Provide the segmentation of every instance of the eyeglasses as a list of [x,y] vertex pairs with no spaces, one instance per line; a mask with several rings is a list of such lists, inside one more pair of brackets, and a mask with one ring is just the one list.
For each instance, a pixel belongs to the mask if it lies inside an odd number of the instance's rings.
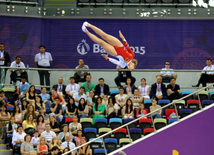
[[164,64],[167,65],[171,65],[169,64]]

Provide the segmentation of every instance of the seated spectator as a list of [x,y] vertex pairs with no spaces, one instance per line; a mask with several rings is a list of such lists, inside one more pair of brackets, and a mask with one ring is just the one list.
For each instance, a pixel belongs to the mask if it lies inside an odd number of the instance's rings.
[[0,90],[0,100],[4,100],[4,102],[6,106],[10,106],[13,107],[13,105],[9,104],[9,103],[6,97],[5,98],[5,94],[3,90]]
[[88,95],[87,100],[89,107],[89,109],[92,110],[92,107],[95,103],[95,95],[93,90],[92,89],[89,93],[89,97]]
[[47,139],[45,137],[41,136],[39,140],[39,144],[37,146],[37,154],[40,155],[44,155],[48,154],[48,145],[47,147],[45,140]]
[[110,118],[114,118],[117,117],[118,112],[116,108],[115,109],[113,99],[111,96],[108,100],[107,110],[106,111],[108,121]]
[[162,82],[162,79],[159,75],[157,78],[157,82],[152,85],[150,94],[150,98],[155,98],[159,100],[162,99],[166,99],[167,97],[166,87],[165,86]]
[[[152,98],[152,106],[150,106],[150,112],[152,112],[156,110],[161,108],[161,106],[159,105],[157,105],[157,99],[156,98]],[[152,113],[152,117],[153,119],[157,118],[161,118],[161,116],[162,110],[160,110],[158,111],[153,114]]]
[[41,107],[39,111],[39,115],[42,115],[44,118],[44,122],[46,123],[50,123],[49,116],[49,115],[45,113],[45,108],[43,107]]
[[64,97],[65,97],[66,93],[65,88],[66,90],[66,85],[63,84],[63,79],[61,76],[58,80],[58,84],[54,85],[53,84],[52,90],[53,88],[56,92]]
[[68,125],[67,124],[63,124],[62,127],[62,129],[63,131],[59,133],[58,137],[61,142],[64,142],[65,140],[65,138],[68,134],[70,137],[71,141],[73,141],[74,137],[69,131],[68,129]]
[[106,109],[107,109],[108,103],[108,96],[106,95],[104,95],[102,99],[102,104],[104,104]]
[[123,87],[120,87],[119,90],[119,94],[118,94],[115,96],[116,102],[114,106],[118,111],[119,109],[120,111],[121,107],[122,109],[125,104],[128,98],[128,97],[125,93],[124,95],[124,91]]
[[73,122],[69,124],[69,132],[73,134],[71,135],[77,136],[77,131],[82,129],[82,127],[81,123],[78,123],[78,120],[77,115],[74,115],[73,118]]
[[95,87],[94,83],[91,82],[91,75],[87,75],[86,78],[86,82],[85,82],[80,86],[82,87],[86,88],[85,89],[84,93],[88,96],[89,96],[89,93],[90,91],[95,89]]
[[104,113],[105,115],[105,106],[106,105],[102,104],[102,98],[100,97],[99,96],[96,100],[95,104],[93,106],[93,113],[94,111],[93,120],[93,125],[95,123],[95,119],[98,118],[105,118]]
[[[62,109],[65,109],[65,107],[67,103],[65,101],[63,96],[55,91],[54,89],[51,90],[52,95],[52,99],[53,103],[56,97],[59,99],[59,103],[62,105]],[[52,102],[51,106],[52,108],[53,104]]]
[[[165,68],[161,68],[163,69],[161,71],[160,74],[158,74],[157,73],[156,78],[159,76],[163,77],[162,78],[162,80],[170,80],[173,76],[176,80],[177,78],[177,74],[174,73],[173,69],[170,68],[170,62],[166,61],[168,62],[165,62]],[[166,70],[171,70],[169,71],[164,71]]]
[[61,122],[63,118],[62,111],[62,106],[59,102],[59,98],[57,97],[55,97],[53,104],[52,103],[50,110],[52,112],[48,115],[53,116],[57,117],[55,118],[59,120],[59,122]]
[[9,122],[6,126],[6,129],[7,137],[11,138],[10,139],[9,143],[9,147],[12,148],[12,139],[14,131],[15,130],[16,130],[18,126],[17,125],[16,123],[15,125],[15,117],[13,116],[12,115]]
[[51,104],[50,97],[50,96],[47,92],[47,88],[46,87],[42,87],[41,92],[41,94],[39,94],[42,98],[42,102],[45,102],[46,108],[50,108],[52,103]]
[[149,97],[150,91],[150,86],[146,84],[146,79],[144,78],[141,79],[141,84],[138,88],[140,91],[140,95],[142,96],[143,100],[150,99],[150,95]]
[[62,154],[57,146],[54,146],[51,151],[48,155],[61,155]]
[[34,148],[32,143],[30,143],[31,141],[31,136],[29,135],[27,135],[24,137],[24,141],[21,145],[21,154],[24,155],[28,155],[30,151],[34,151]]
[[6,111],[6,106],[4,105],[1,106],[0,117],[0,138],[1,140],[4,136],[4,128],[10,119],[10,113]]
[[134,118],[134,110],[133,105],[131,99],[127,99],[126,104],[123,109],[123,119],[132,118]]
[[128,78],[131,78],[131,85],[135,83],[136,80],[135,77],[134,78],[131,74],[131,71],[126,70],[128,71],[119,71],[122,69],[118,66],[116,67],[118,71],[118,75],[114,80],[118,88],[123,87],[121,84],[121,82],[126,82],[127,77]]
[[[84,145],[84,146],[79,148],[79,155],[89,155],[90,153],[90,145]],[[81,139],[80,146],[86,143],[86,140],[85,139]]]
[[13,83],[13,85],[16,85],[17,77],[18,76],[23,76],[28,77],[27,74],[26,69],[19,69],[21,68],[25,68],[25,66],[23,62],[21,60],[21,56],[16,56],[16,60],[11,63],[10,68],[11,66],[10,72],[11,72],[10,76],[11,80]]
[[104,98],[104,95],[110,95],[109,88],[109,86],[108,85],[104,83],[104,79],[103,78],[99,78],[99,83],[100,84],[96,85],[95,90],[95,95],[100,96],[102,98]]
[[[140,104],[140,110],[139,108],[137,117],[141,117],[147,114],[147,110],[146,112],[145,107],[143,103]],[[148,118],[146,117],[148,116],[144,117],[142,118]]]
[[40,95],[36,95],[36,100],[35,104],[33,104],[35,108],[35,112],[38,116],[40,108],[43,107],[44,107],[44,108],[46,112],[46,109],[45,102],[42,103],[42,99]]
[[31,85],[29,89],[29,92],[26,93],[26,99],[29,104],[35,104],[36,96],[37,94],[35,92],[35,86],[33,85]]
[[60,132],[60,123],[56,121],[56,120],[55,116],[50,116],[50,121],[51,131],[58,133]]
[[26,76],[22,76],[21,78],[21,82],[18,84],[17,89],[17,93],[18,93],[20,98],[23,98],[29,90],[30,86],[28,82],[25,81],[27,80]]
[[70,77],[70,84],[67,85],[65,90],[68,97],[73,97],[74,94],[78,92],[80,88],[79,84],[76,84],[75,81],[74,77]]
[[39,133],[40,134],[45,131],[45,127],[44,118],[42,115],[38,115],[37,118],[36,125],[36,129]]
[[45,126],[45,131],[41,133],[41,136],[45,137],[46,144],[49,145],[50,145],[51,139],[52,141],[52,138],[56,136],[55,132],[51,131],[51,127],[49,123],[46,123]]
[[[69,147],[66,147],[63,151],[63,153],[69,152],[70,151]],[[71,155],[71,153],[67,153],[66,155]]]
[[36,147],[37,149],[37,145],[39,144],[39,132],[36,130],[33,135],[34,135],[32,138],[30,143],[32,143],[35,149]]
[[24,116],[24,120],[26,120],[28,114],[32,114],[33,115],[33,119],[36,120],[37,116],[36,118],[35,107],[31,104],[30,103],[27,107],[27,108],[26,112]]
[[23,129],[26,133],[27,130],[25,129],[32,128],[36,129],[36,124],[34,123],[33,116],[32,114],[28,114],[26,120],[24,120],[22,124],[23,128]]
[[81,98],[79,101],[78,111],[78,115],[79,119],[83,118],[87,118],[88,116],[88,106],[84,98]]
[[135,89],[134,92],[134,96],[133,94],[132,98],[129,98],[132,100],[133,104],[133,108],[136,109],[140,108],[140,105],[143,101],[143,99],[140,95],[140,93],[138,89]]
[[86,101],[87,97],[84,93],[85,89],[84,87],[80,87],[79,92],[76,92],[73,97],[74,98],[76,107],[80,106],[79,105],[79,100],[82,98],[84,98]]
[[22,100],[21,111],[23,118],[24,116],[27,112],[28,105],[26,100],[25,98]]
[[49,150],[52,150],[53,147],[56,146],[62,151],[63,151],[63,149],[62,145],[61,145],[58,137],[56,136],[57,137],[53,137],[49,146]]
[[85,139],[85,137],[83,135],[82,130],[78,130],[77,135],[75,138],[76,146],[80,146],[81,144],[81,139]]
[[134,93],[135,85],[133,84],[131,84],[131,78],[127,78],[126,83],[126,85],[124,85],[124,93],[127,94],[128,97],[132,97]]
[[12,117],[13,115],[15,119],[15,123],[19,124],[22,123],[22,115],[20,109],[18,105],[16,105],[15,107],[14,105],[14,109],[12,115]]
[[27,134],[23,132],[23,127],[22,126],[18,126],[17,128],[17,132],[14,132],[13,136],[12,143],[14,146],[15,147],[16,147],[19,152],[19,155],[21,153],[20,148],[21,148],[21,144],[24,142],[24,138],[26,135]]
[[167,85],[167,90],[169,94],[168,99],[170,100],[179,99],[181,96],[180,86],[176,84],[174,83],[176,83],[176,79],[175,78],[171,78],[170,83],[171,84]]
[[65,111],[64,118],[72,118],[75,114],[76,116],[77,111],[77,107],[75,106],[75,102],[73,98],[69,98],[68,103],[65,108]]
[[90,74],[89,71],[82,71],[82,69],[89,70],[89,69],[88,65],[86,65],[84,64],[84,60],[83,59],[79,59],[79,65],[75,67],[77,68],[74,68],[79,71],[75,71],[74,78],[75,78],[75,82],[77,83],[81,81],[85,82],[86,76],[86,75]]
[[[74,149],[75,148],[76,148],[75,144],[71,141],[71,137],[68,135],[66,135],[65,138],[65,140],[62,144],[63,149],[66,149],[64,148],[69,147],[70,150]],[[74,151],[72,151],[72,155],[75,155],[76,154],[76,150]]]
[[16,106],[14,105],[19,105],[19,94],[16,92],[15,92],[12,97],[12,98],[10,102],[11,105]]

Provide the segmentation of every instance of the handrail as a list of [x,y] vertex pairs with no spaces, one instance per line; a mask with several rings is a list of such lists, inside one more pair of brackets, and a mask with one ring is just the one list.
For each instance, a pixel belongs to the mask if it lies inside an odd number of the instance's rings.
[[[150,113],[140,117],[121,126],[100,136],[80,146],[76,147],[76,148],[69,151],[61,155],[65,155],[80,148],[93,142],[106,136],[107,135],[111,134],[115,131],[117,131],[117,130],[127,126],[128,128],[128,125],[133,123],[147,116],[154,114],[155,112],[159,112],[158,111],[170,106],[173,104],[175,105],[175,103],[177,103],[182,100],[199,92],[210,87],[214,85],[214,83],[213,83],[209,85],[208,86],[198,90],[194,92],[179,99],[160,108],[155,110],[152,112],[150,112]],[[200,104],[201,106],[201,103]]]

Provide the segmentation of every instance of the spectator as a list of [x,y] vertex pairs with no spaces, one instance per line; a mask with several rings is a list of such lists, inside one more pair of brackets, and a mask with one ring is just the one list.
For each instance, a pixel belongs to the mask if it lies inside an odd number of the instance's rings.
[[[53,103],[54,101],[57,96],[59,98],[59,102],[62,106],[63,111],[64,110],[67,103],[66,103],[64,98],[61,94],[57,93],[54,89],[51,90],[52,95],[52,99]],[[53,104],[50,105],[53,106]]]
[[39,111],[41,107],[45,107],[44,108],[46,112],[46,109],[45,102],[42,103],[42,99],[40,95],[36,95],[36,102],[37,103],[33,104],[35,108],[36,114],[39,114]]
[[46,111],[44,107],[41,107],[39,111],[39,115],[42,115],[44,118],[44,122],[46,123],[50,123],[49,116],[49,115],[44,112]]
[[140,95],[139,89],[135,89],[134,92],[134,96],[133,94],[132,98],[129,98],[132,100],[134,109],[139,109],[140,107],[140,105],[143,101],[143,99]]
[[[46,69],[51,67],[49,66],[51,65],[53,60],[51,55],[50,53],[45,51],[45,47],[44,45],[40,45],[39,47],[40,53],[36,54],[35,58],[35,62],[38,68]],[[50,86],[50,72],[47,70],[38,70],[40,81],[40,85],[44,86],[44,77],[46,81],[46,86]],[[49,88],[48,89],[49,91]]]
[[51,106],[50,111],[52,112],[48,115],[52,116],[52,115],[56,117],[57,120],[58,118],[59,122],[61,122],[63,118],[62,111],[62,106],[63,105],[59,104],[59,98],[57,97],[55,97],[54,102]]
[[91,75],[87,75],[86,78],[86,83],[85,81],[82,85],[82,87],[86,88],[85,89],[84,93],[88,96],[89,96],[89,94],[90,90],[94,90],[95,88],[94,82],[93,84],[91,81]]
[[47,92],[47,91],[46,87],[42,87],[41,92],[41,94],[39,94],[42,98],[42,102],[45,102],[46,108],[50,108],[52,103],[50,101],[50,96]]
[[42,115],[38,115],[37,118],[36,125],[36,129],[39,133],[40,134],[45,131],[45,127],[44,118]]
[[[59,133],[58,137],[61,142],[64,142],[65,140],[65,138],[68,134],[73,142],[74,137],[68,130],[68,125],[67,124],[63,124],[62,127],[62,129],[63,131]],[[63,148],[64,148],[64,147],[63,146]]]
[[106,110],[108,121],[110,118],[114,118],[117,117],[118,110],[117,112],[117,110],[114,106],[113,98],[111,97],[109,97],[108,102],[107,110]]
[[142,96],[143,100],[148,99],[150,99],[149,93],[150,95],[150,86],[146,84],[146,79],[144,78],[141,79],[141,84],[138,88],[140,91],[140,95]]
[[14,108],[12,115],[12,117],[13,115],[15,119],[15,123],[19,124],[22,123],[22,115],[20,109],[18,105],[15,105]]
[[86,75],[90,74],[89,71],[82,71],[82,69],[89,70],[89,69],[88,65],[86,65],[84,64],[84,60],[83,59],[79,59],[79,64],[75,69],[79,71],[75,71],[74,78],[75,78],[75,82],[77,83],[81,81],[85,82],[86,76]]
[[125,104],[127,100],[128,97],[125,93],[124,95],[124,91],[123,87],[120,87],[119,90],[119,95],[118,93],[115,97],[116,101],[116,104],[114,106],[117,110],[121,109],[121,107],[122,109]]
[[83,135],[82,130],[78,130],[77,132],[77,136],[75,138],[76,146],[80,146],[81,144],[81,139],[85,139],[85,137]]
[[135,83],[136,80],[135,77],[134,78],[131,74],[131,71],[126,70],[128,71],[119,71],[122,69],[118,66],[116,67],[118,71],[118,75],[114,80],[118,88],[119,86],[119,88],[124,86],[121,85],[121,82],[126,82],[127,77],[128,78],[131,78],[131,85]]
[[28,105],[26,100],[25,98],[22,100],[21,111],[23,118],[26,113]]
[[123,109],[123,119],[132,118],[134,118],[134,111],[133,104],[131,99],[127,99],[126,104]]
[[109,86],[108,85],[104,83],[104,79],[102,78],[99,79],[99,83],[100,84],[96,85],[95,90],[95,95],[100,96],[102,98],[104,98],[104,95],[110,95],[109,88]]
[[[71,143],[71,137],[68,135],[66,135],[65,138],[65,140],[62,144],[63,149],[66,149],[64,148],[69,147],[70,151],[71,150],[73,149],[77,147],[75,145],[72,141]],[[75,155],[76,154],[76,150],[74,151],[72,151],[72,155]]]
[[65,113],[64,118],[72,118],[75,114],[76,116],[77,111],[77,107],[75,106],[75,102],[73,98],[69,98],[68,103],[65,108]]
[[132,96],[134,93],[135,85],[133,84],[131,84],[131,78],[127,78],[126,81],[126,85],[124,85],[124,93],[127,94],[128,97],[132,97]]
[[[170,68],[170,62],[166,61],[165,64],[165,68],[162,68],[161,72],[159,73],[161,74],[157,74],[156,77],[157,78],[159,76],[163,77],[162,78],[162,80],[169,80],[170,82],[170,80],[173,76],[176,80],[177,78],[177,74],[174,73],[173,69]],[[171,70],[169,71],[164,71],[166,70]]]
[[84,98],[81,98],[79,101],[78,111],[78,115],[79,119],[83,118],[87,118],[88,116],[88,106]]
[[82,127],[81,123],[78,123],[78,119],[76,115],[74,115],[73,118],[73,122],[69,124],[69,132],[73,134],[71,135],[77,136],[77,131],[82,129]]
[[33,115],[33,119],[36,119],[35,107],[33,105],[29,104],[27,107],[27,108],[26,112],[24,116],[24,120],[26,120],[28,114],[32,114]]
[[66,85],[63,84],[63,79],[61,76],[58,80],[58,84],[54,85],[53,85],[52,89],[53,89],[58,93],[64,97],[65,97],[66,93],[65,88],[66,90]]
[[30,143],[31,141],[31,136],[29,135],[27,135],[24,137],[24,141],[21,145],[21,154],[24,155],[28,155],[30,151],[34,151],[34,148],[32,143]]
[[[63,153],[69,152],[70,151],[69,147],[66,147],[63,151]],[[66,155],[71,155],[71,153],[67,153]]]
[[23,125],[23,129],[26,133],[27,130],[25,129],[32,128],[36,129],[36,126],[33,119],[33,115],[32,114],[28,114],[27,117],[27,118],[24,122],[23,120],[22,127]]
[[[0,43],[0,67],[5,66],[7,66],[7,62],[8,64],[11,60],[10,61],[10,57],[8,53],[9,52],[4,51],[5,46],[4,43]],[[3,84],[5,80],[5,79],[0,78],[1,80],[0,84],[1,82]],[[5,75],[6,78],[6,74],[7,70],[6,68],[4,73]],[[4,77],[1,75],[2,71],[0,74],[1,76],[0,77]]]
[[[146,112],[145,107],[143,103],[140,104],[140,109],[138,109],[138,113],[137,117],[141,117],[147,114],[147,110]],[[146,117],[148,116],[144,117],[142,118],[148,118]]]
[[4,128],[10,119],[10,114],[8,111],[7,113],[6,106],[4,105],[1,106],[0,117],[0,138],[1,140],[4,136]]
[[46,144],[49,145],[50,145],[51,139],[52,141],[52,138],[56,136],[55,132],[51,131],[51,127],[49,123],[46,123],[45,126],[45,131],[41,133],[41,136],[45,137]]
[[202,69],[205,70],[201,72],[199,80],[197,84],[198,85],[192,85],[192,87],[199,87],[199,86],[201,83],[203,87],[206,87],[206,84],[208,80],[213,80],[214,78],[214,65],[212,65],[212,59],[208,58],[206,61],[207,66],[206,66]]
[[79,84],[76,84],[75,81],[74,77],[70,77],[70,85],[69,83],[66,87],[66,90],[65,90],[68,97],[73,97],[74,94],[78,92],[80,88]]
[[10,104],[14,106],[17,105],[19,105],[19,95],[16,91],[13,95],[11,101],[10,99]]
[[92,110],[92,107],[95,103],[94,104],[95,100],[95,95],[93,90],[92,89],[89,93],[89,97],[88,95],[87,100],[89,107],[89,109]]
[[12,139],[14,131],[16,130],[18,126],[17,125],[16,123],[15,125],[15,117],[13,116],[10,117],[10,121],[6,126],[7,139],[9,136],[10,139],[9,143],[9,147],[12,148],[12,144],[10,143],[12,143]]
[[105,95],[104,96],[102,99],[102,104],[106,105],[105,106],[106,109],[108,105],[108,97],[109,96]]
[[39,143],[39,139],[38,135],[39,137],[39,132],[36,130],[33,135],[34,135],[31,140],[32,145],[33,143],[34,148],[37,148],[37,146]]
[[85,89],[84,87],[80,87],[79,92],[76,92],[73,97],[74,98],[76,107],[80,106],[79,105],[79,100],[82,98],[84,98],[86,101],[87,97],[84,93]]
[[47,155],[61,155],[62,154],[57,146],[54,146],[51,151],[52,152]]
[[26,82],[27,78],[26,80],[26,76],[22,76],[21,78],[21,82],[18,84],[17,88],[17,92],[20,96],[20,98],[23,98],[29,90],[30,86],[29,83]]
[[12,143],[14,146],[15,147],[16,147],[19,152],[19,155],[21,153],[20,150],[21,144],[24,142],[24,138],[26,135],[27,134],[23,132],[23,127],[22,126],[18,126],[17,129],[17,134],[15,131],[13,135]]
[[162,79],[159,75],[157,78],[157,82],[152,85],[150,94],[150,98],[157,98],[158,100],[162,99],[166,99],[167,97],[166,88],[164,84],[162,83]]
[[46,155],[48,152],[48,148],[45,141],[47,139],[45,137],[41,136],[39,140],[39,144],[37,146],[37,154],[40,155]]
[[105,106],[106,105],[102,104],[102,98],[100,97],[99,96],[96,100],[96,102],[93,106],[93,113],[94,111],[93,120],[93,125],[95,123],[95,119],[98,118],[105,118],[104,113],[105,115]]
[[49,146],[49,150],[52,150],[53,147],[56,146],[62,151],[63,151],[63,149],[62,145],[61,145],[58,137],[56,136],[57,137],[53,137]]
[[175,78],[171,78],[170,83],[167,87],[167,90],[169,94],[168,99],[169,97],[169,100],[179,99],[181,96],[180,86],[176,84],[174,83],[176,83],[176,79]]
[[[90,145],[84,145],[84,146],[79,148],[79,155],[89,155],[90,153],[89,154],[90,150]],[[79,145],[82,145],[86,143],[86,140],[85,139],[81,139],[81,144]]]
[[21,75],[22,76],[28,77],[26,70],[27,69],[18,69],[21,68],[25,68],[25,66],[23,62],[21,62],[21,56],[16,56],[16,60],[11,63],[10,68],[11,66],[10,72],[11,72],[10,76],[11,80],[13,83],[13,85],[17,85],[16,84],[17,79],[16,78]]
[[[157,99],[156,98],[152,98],[152,106],[150,106],[150,112],[152,112],[156,110],[161,108],[161,106],[159,105],[157,105]],[[160,110],[158,111],[153,114],[152,113],[152,117],[153,119],[157,118],[161,118],[161,116],[162,110]]]
[[51,131],[58,133],[60,132],[60,123],[56,121],[56,120],[55,116],[50,116],[50,121]]
[[36,95],[37,95],[35,91],[35,86],[33,85],[31,85],[29,89],[29,92],[26,93],[26,99],[28,103],[35,105]]

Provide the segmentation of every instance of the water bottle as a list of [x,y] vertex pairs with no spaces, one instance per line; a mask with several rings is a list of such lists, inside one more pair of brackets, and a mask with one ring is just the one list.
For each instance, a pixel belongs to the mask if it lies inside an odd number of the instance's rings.
[[27,71],[29,71],[29,64],[27,64]]

